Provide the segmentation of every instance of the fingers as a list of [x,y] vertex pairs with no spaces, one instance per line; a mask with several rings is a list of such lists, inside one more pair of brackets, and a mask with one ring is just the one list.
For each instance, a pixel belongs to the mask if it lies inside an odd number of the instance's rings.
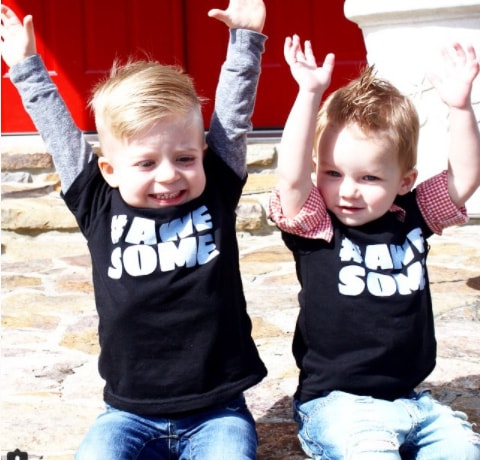
[[13,11],[13,10],[8,7],[4,5],[1,5],[1,18],[4,25],[11,25],[16,24],[20,22],[17,16]]
[[11,9],[4,5],[1,5],[1,11],[0,9],[1,17],[1,23],[5,31],[6,29],[12,28],[16,26],[20,26],[22,25],[19,19],[15,13]]
[[212,9],[208,11],[208,16],[217,20],[224,23],[227,27],[232,28],[233,25],[229,15],[225,10],[216,9]]
[[292,37],[288,36],[287,36],[284,43],[284,57],[287,64],[291,65],[294,63],[295,59],[295,55],[293,41]]
[[447,61],[453,65],[457,64],[464,65],[472,62],[477,61],[476,53],[473,45],[469,44],[464,47],[459,42],[455,42],[448,46],[444,47],[441,52],[443,58]]
[[312,48],[311,42],[308,39],[304,44],[304,53],[306,61],[313,64],[317,62],[316,61]]
[[305,57],[301,48],[300,40],[297,34],[292,37],[286,37],[284,47],[284,54],[286,62],[291,66],[299,62],[305,62]]
[[263,0],[230,0],[227,9],[223,10],[215,8],[208,11],[208,16],[218,20],[222,22],[230,28],[235,29],[247,29],[261,33],[263,30],[266,14],[266,9]]
[[26,15],[21,22],[16,14],[9,8],[1,4],[0,15],[1,22],[0,25],[0,41],[2,58],[6,65],[10,67],[22,61],[26,58],[36,53],[36,49],[34,29],[32,15]]
[[471,60],[477,61],[477,58],[474,46],[470,44],[466,46],[467,57]]
[[478,72],[480,64],[478,60],[476,54],[475,49],[472,44],[468,44],[466,47],[462,48],[462,53],[464,57],[465,65],[466,66],[471,69],[475,76],[479,73]]
[[480,70],[480,64],[477,58],[474,47],[470,44],[463,46],[456,41],[449,46],[443,48],[441,54],[443,58],[446,71],[458,76],[463,75],[463,78],[470,81],[474,81]]
[[34,30],[33,19],[32,15],[27,15],[24,19],[23,23],[26,36],[27,40],[26,47],[26,53],[29,55],[36,53],[36,43]]
[[325,58],[322,66],[325,70],[331,74],[333,71],[335,64],[335,55],[332,53],[328,53]]
[[223,10],[214,8],[214,9],[209,10],[207,14],[208,14],[208,16],[222,21],[222,23],[225,16],[225,11]]
[[304,44],[304,49],[303,51],[299,36],[295,34],[293,37],[286,37],[284,45],[284,53],[286,61],[290,65],[300,62],[305,63],[316,66],[316,62],[314,54],[312,49],[311,42],[307,40]]
[[0,4],[0,12],[2,16],[2,20],[5,18],[3,17],[7,17],[12,14],[13,14],[12,10],[6,6],[2,4],[1,6]]
[[451,45],[442,49],[442,55],[444,59],[448,63],[453,66],[460,62],[461,63],[465,62],[466,55],[464,50],[462,46],[458,43],[452,43]]

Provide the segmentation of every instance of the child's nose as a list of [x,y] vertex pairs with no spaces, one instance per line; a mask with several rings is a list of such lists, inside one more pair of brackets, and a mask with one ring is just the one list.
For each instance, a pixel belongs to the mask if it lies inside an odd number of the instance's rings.
[[166,183],[174,181],[178,178],[178,173],[175,165],[170,162],[162,162],[156,170],[155,179],[157,182],[161,182]]
[[341,183],[340,188],[340,196],[347,197],[354,197],[356,194],[358,189],[357,188],[356,182],[353,180],[348,178],[344,178]]

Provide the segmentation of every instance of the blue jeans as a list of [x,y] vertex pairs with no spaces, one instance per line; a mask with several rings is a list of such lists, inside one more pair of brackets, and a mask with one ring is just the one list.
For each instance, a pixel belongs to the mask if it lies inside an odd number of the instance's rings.
[[254,420],[242,396],[220,407],[180,418],[162,418],[139,416],[132,413],[121,411],[108,406],[106,412],[100,415],[92,426],[81,445],[75,457],[76,460],[174,460],[247,460],[256,458],[257,438]]
[[299,438],[305,452],[314,459],[329,460],[347,459],[364,460],[408,460],[412,459],[433,460],[480,460],[480,435],[473,432],[465,414],[453,410],[433,399],[429,392],[415,393],[406,398],[389,401],[354,395],[338,391],[332,391],[319,398],[303,403],[294,402],[294,415],[299,427]]

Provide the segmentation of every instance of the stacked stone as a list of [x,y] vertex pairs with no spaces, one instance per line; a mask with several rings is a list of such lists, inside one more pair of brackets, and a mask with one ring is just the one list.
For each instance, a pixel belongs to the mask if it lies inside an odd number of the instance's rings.
[[[51,158],[39,137],[11,137],[2,138],[2,230],[33,234],[46,231],[77,231],[77,226],[74,218],[64,205],[59,196],[60,183]],[[267,219],[268,194],[275,183],[275,144],[271,142],[252,143],[248,147],[248,160],[249,178],[238,208],[238,222],[237,227],[238,231],[264,232],[271,226]]]

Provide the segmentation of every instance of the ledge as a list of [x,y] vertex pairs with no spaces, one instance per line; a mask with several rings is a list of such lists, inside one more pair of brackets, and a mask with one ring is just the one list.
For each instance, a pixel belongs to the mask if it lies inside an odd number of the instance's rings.
[[[362,28],[385,24],[392,25],[408,23],[419,23],[445,21],[469,20],[480,15],[480,4],[479,0],[435,0],[434,6],[430,0],[346,0],[344,6],[344,12],[347,19],[358,24]],[[475,27],[478,28],[478,22]]]

